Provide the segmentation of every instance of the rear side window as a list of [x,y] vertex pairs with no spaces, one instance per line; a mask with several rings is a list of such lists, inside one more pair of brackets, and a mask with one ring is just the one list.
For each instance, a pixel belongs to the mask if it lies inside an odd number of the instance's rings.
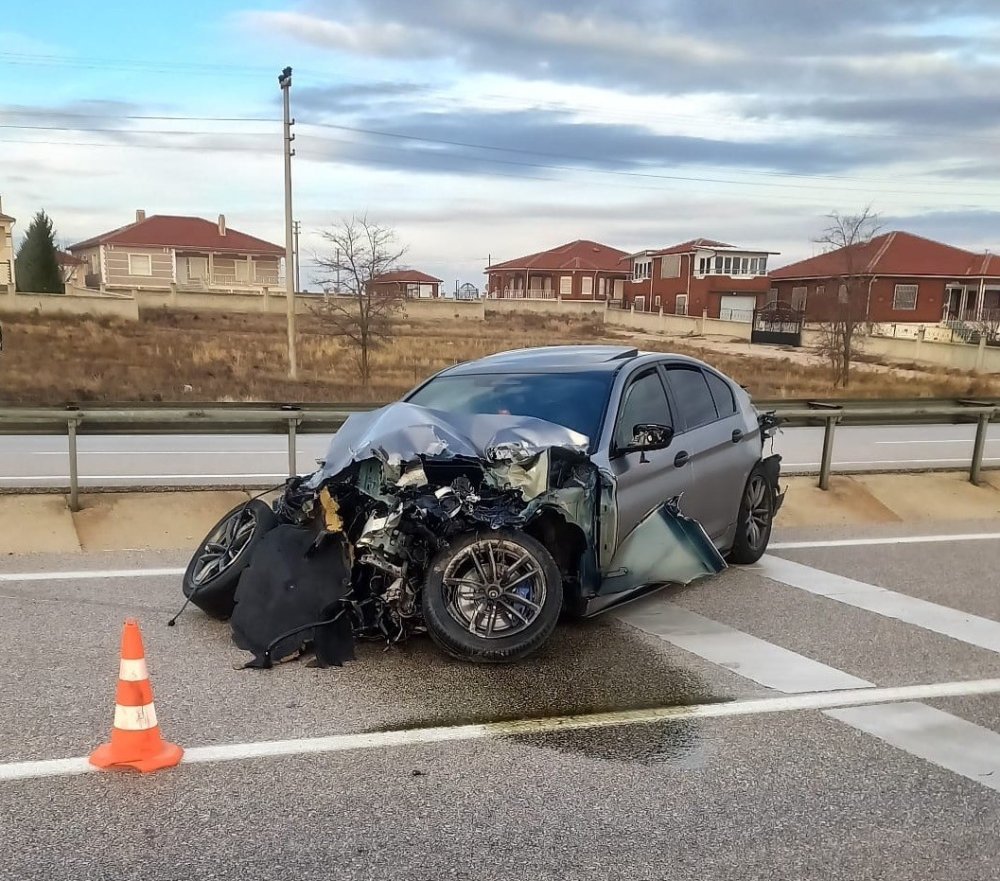
[[718,414],[719,418],[725,418],[736,413],[736,405],[731,385],[719,376],[709,371],[704,371]]
[[634,426],[638,424],[649,424],[672,425],[668,401],[661,381],[656,371],[649,371],[631,382],[624,392],[623,401],[615,431],[615,444],[620,447],[628,446],[633,440]]
[[718,414],[711,390],[702,371],[696,368],[681,368],[668,368],[667,377],[675,400],[688,429],[693,429],[718,420]]

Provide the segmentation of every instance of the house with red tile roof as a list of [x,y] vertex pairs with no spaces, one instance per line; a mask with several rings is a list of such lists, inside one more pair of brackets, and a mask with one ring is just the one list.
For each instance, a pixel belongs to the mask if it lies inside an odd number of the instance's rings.
[[853,277],[862,284],[865,298],[864,314],[874,323],[930,323],[975,321],[985,313],[1000,311],[1000,258],[989,253],[977,253],[901,231],[892,231],[875,237],[866,243],[827,252],[771,271],[769,298],[805,310],[807,320],[822,321],[842,291],[845,276]]
[[62,274],[64,284],[79,287],[85,287],[85,274],[87,265],[85,261],[72,255],[65,251],[56,249],[56,258]]
[[192,216],[158,215],[148,216],[140,209],[134,222],[69,246],[69,253],[87,264],[86,286],[106,289],[163,290],[175,285],[182,289],[212,291],[244,291],[279,286],[285,248],[228,227],[223,214],[215,222]]
[[384,273],[374,278],[372,282],[372,286],[376,293],[382,293],[393,297],[404,296],[410,298],[440,298],[440,286],[443,280],[418,270],[410,269],[404,269]]
[[625,286],[623,306],[638,311],[698,316],[734,321],[751,322],[755,307],[763,304],[768,292],[767,261],[777,252],[741,247],[713,239],[696,238],[664,248],[643,250],[627,255],[628,281]]
[[627,252],[591,240],[577,240],[543,251],[490,265],[485,271],[488,278],[486,296],[493,298],[561,299],[570,300],[606,300],[622,298],[628,267],[622,262]]

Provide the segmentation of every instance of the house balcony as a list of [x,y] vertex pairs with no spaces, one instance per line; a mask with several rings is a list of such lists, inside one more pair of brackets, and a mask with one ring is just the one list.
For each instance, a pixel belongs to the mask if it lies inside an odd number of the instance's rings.
[[501,291],[494,291],[490,294],[493,298],[500,299],[522,299],[555,300],[560,298],[558,292],[551,289],[531,289],[508,288]]
[[228,273],[213,273],[210,278],[190,278],[180,283],[182,288],[193,290],[236,292],[257,291],[265,287],[272,288],[283,288],[285,280],[283,276],[277,273],[258,273],[251,279]]

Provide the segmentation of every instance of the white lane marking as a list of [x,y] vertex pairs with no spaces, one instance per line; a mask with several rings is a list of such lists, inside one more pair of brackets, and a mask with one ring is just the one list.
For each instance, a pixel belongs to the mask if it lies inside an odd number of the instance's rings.
[[935,535],[842,539],[830,540],[773,542],[768,545],[768,550],[780,550],[885,545],[991,540],[1000,539],[1000,533],[977,533],[973,534]]
[[893,746],[992,789],[1000,791],[1000,734],[989,730],[935,708],[918,703],[897,703],[892,705],[857,707],[827,710],[825,714],[848,724]]
[[800,693],[872,687],[872,683],[705,617],[662,599],[651,598],[628,606],[616,613],[616,617],[634,627],[764,686],[786,693]]
[[51,581],[74,580],[95,580],[121,578],[152,577],[184,575],[185,568],[149,568],[130,570],[95,570],[40,572],[0,572],[0,582]]
[[[839,466],[863,466],[872,465],[885,466],[914,464],[953,463],[968,464],[968,456],[964,457],[956,457],[909,459],[859,460],[839,460],[835,458],[832,463],[834,467]],[[782,469],[808,467],[818,469],[820,462],[792,463],[782,462]],[[984,457],[982,462],[1000,462],[1000,457]]]
[[1000,622],[968,613],[770,555],[765,555],[753,569],[771,580],[855,607],[926,629],[1000,654]]
[[[903,440],[875,441],[874,445],[902,445],[906,446],[918,444],[952,444],[956,443],[965,444],[970,444],[974,443],[974,438],[961,438],[959,439],[939,439],[917,440]],[[986,438],[985,443],[995,443],[1000,442],[1000,438]]]
[[[157,474],[153,475],[131,474],[101,475],[80,474],[81,483],[88,481],[135,481],[139,480],[148,481],[156,481],[180,479],[204,479],[227,480],[262,479],[284,480],[288,478],[288,473],[248,473],[228,474],[201,473],[197,474]],[[0,476],[0,482],[17,485],[27,482],[44,481],[65,481],[69,479],[65,473],[55,475],[16,475]]]
[[[456,726],[217,745],[187,749],[182,760],[183,764],[193,764],[396,747],[421,744],[478,740],[493,738],[699,719],[726,718],[879,704],[889,702],[983,695],[1000,693],[1000,679],[976,680],[827,692],[688,706],[680,706]],[[0,764],[0,781],[81,774],[96,771],[84,757]]]

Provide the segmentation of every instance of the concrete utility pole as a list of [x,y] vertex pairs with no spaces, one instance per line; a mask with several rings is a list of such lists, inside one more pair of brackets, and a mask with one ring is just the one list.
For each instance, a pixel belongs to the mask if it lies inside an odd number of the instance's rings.
[[296,292],[301,291],[300,274],[300,249],[299,238],[301,225],[299,220],[295,220],[293,223],[295,261],[295,288]]
[[295,123],[290,117],[290,90],[292,79],[292,67],[285,67],[277,78],[283,95],[284,188],[285,204],[286,247],[286,302],[289,378],[293,380],[297,379],[296,337],[295,328],[295,311],[296,265],[293,261],[294,244],[293,237],[291,159],[294,154],[292,147],[294,136],[291,132],[291,126]]

